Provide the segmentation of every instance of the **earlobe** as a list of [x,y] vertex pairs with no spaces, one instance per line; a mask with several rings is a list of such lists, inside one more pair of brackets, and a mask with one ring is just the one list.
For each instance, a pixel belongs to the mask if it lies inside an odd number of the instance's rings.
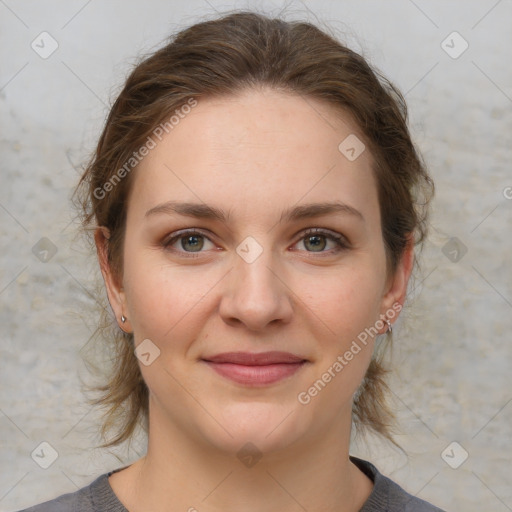
[[[121,329],[126,332],[130,332],[125,313],[125,295],[120,282],[119,277],[115,273],[111,265],[109,257],[109,245],[110,233],[107,227],[101,226],[96,229],[94,236],[98,259],[105,285],[109,302],[118,323],[122,323]],[[124,323],[121,318],[125,319]]]

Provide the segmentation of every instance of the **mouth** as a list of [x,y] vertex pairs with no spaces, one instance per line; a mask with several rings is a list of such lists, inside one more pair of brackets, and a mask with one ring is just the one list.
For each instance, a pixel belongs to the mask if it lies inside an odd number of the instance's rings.
[[202,359],[202,361],[220,375],[235,382],[249,387],[264,386],[277,382],[292,376],[305,365],[308,361],[302,357],[286,352],[268,352],[260,353],[238,352],[229,352]]

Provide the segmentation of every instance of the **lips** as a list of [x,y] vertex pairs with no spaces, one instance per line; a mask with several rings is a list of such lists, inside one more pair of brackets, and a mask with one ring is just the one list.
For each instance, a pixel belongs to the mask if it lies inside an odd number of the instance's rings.
[[218,374],[239,384],[250,387],[265,386],[282,380],[295,374],[308,361],[299,356],[286,352],[269,352],[259,353],[237,352],[232,352],[215,355],[202,360]]
[[300,363],[306,360],[305,359],[288,352],[280,352],[274,351],[272,352],[255,353],[243,352],[231,352],[219,354],[214,356],[205,358],[206,361],[217,363],[229,363],[250,366],[259,366],[275,364],[283,364]]

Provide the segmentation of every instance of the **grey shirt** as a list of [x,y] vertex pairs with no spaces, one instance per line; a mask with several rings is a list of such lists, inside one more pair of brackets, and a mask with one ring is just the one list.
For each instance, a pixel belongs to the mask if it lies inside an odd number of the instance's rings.
[[[109,483],[108,478],[111,474],[125,468],[120,468],[100,476],[89,485],[73,493],[65,494],[53,500],[31,507],[19,512],[129,512],[118,499]],[[373,464],[358,458],[351,456],[350,460],[374,482],[373,491],[359,512],[443,512],[442,510],[409,494],[388,478],[381,474]]]

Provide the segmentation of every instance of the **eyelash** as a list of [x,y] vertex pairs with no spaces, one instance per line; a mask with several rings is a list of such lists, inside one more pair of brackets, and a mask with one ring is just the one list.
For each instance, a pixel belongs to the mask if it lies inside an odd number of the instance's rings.
[[[350,245],[346,238],[342,235],[331,231],[319,228],[311,228],[301,233],[301,237],[296,243],[300,242],[309,236],[317,235],[326,237],[335,243],[337,247],[333,250],[327,251],[321,251],[317,252],[313,251],[305,251],[314,254],[325,254],[330,255],[339,253],[341,251],[349,249]],[[206,235],[200,231],[194,228],[190,228],[178,232],[171,237],[166,239],[162,242],[162,246],[166,249],[187,257],[198,258],[203,251],[193,252],[177,250],[170,248],[173,243],[187,236],[198,235],[205,238],[213,243],[213,241]]]

